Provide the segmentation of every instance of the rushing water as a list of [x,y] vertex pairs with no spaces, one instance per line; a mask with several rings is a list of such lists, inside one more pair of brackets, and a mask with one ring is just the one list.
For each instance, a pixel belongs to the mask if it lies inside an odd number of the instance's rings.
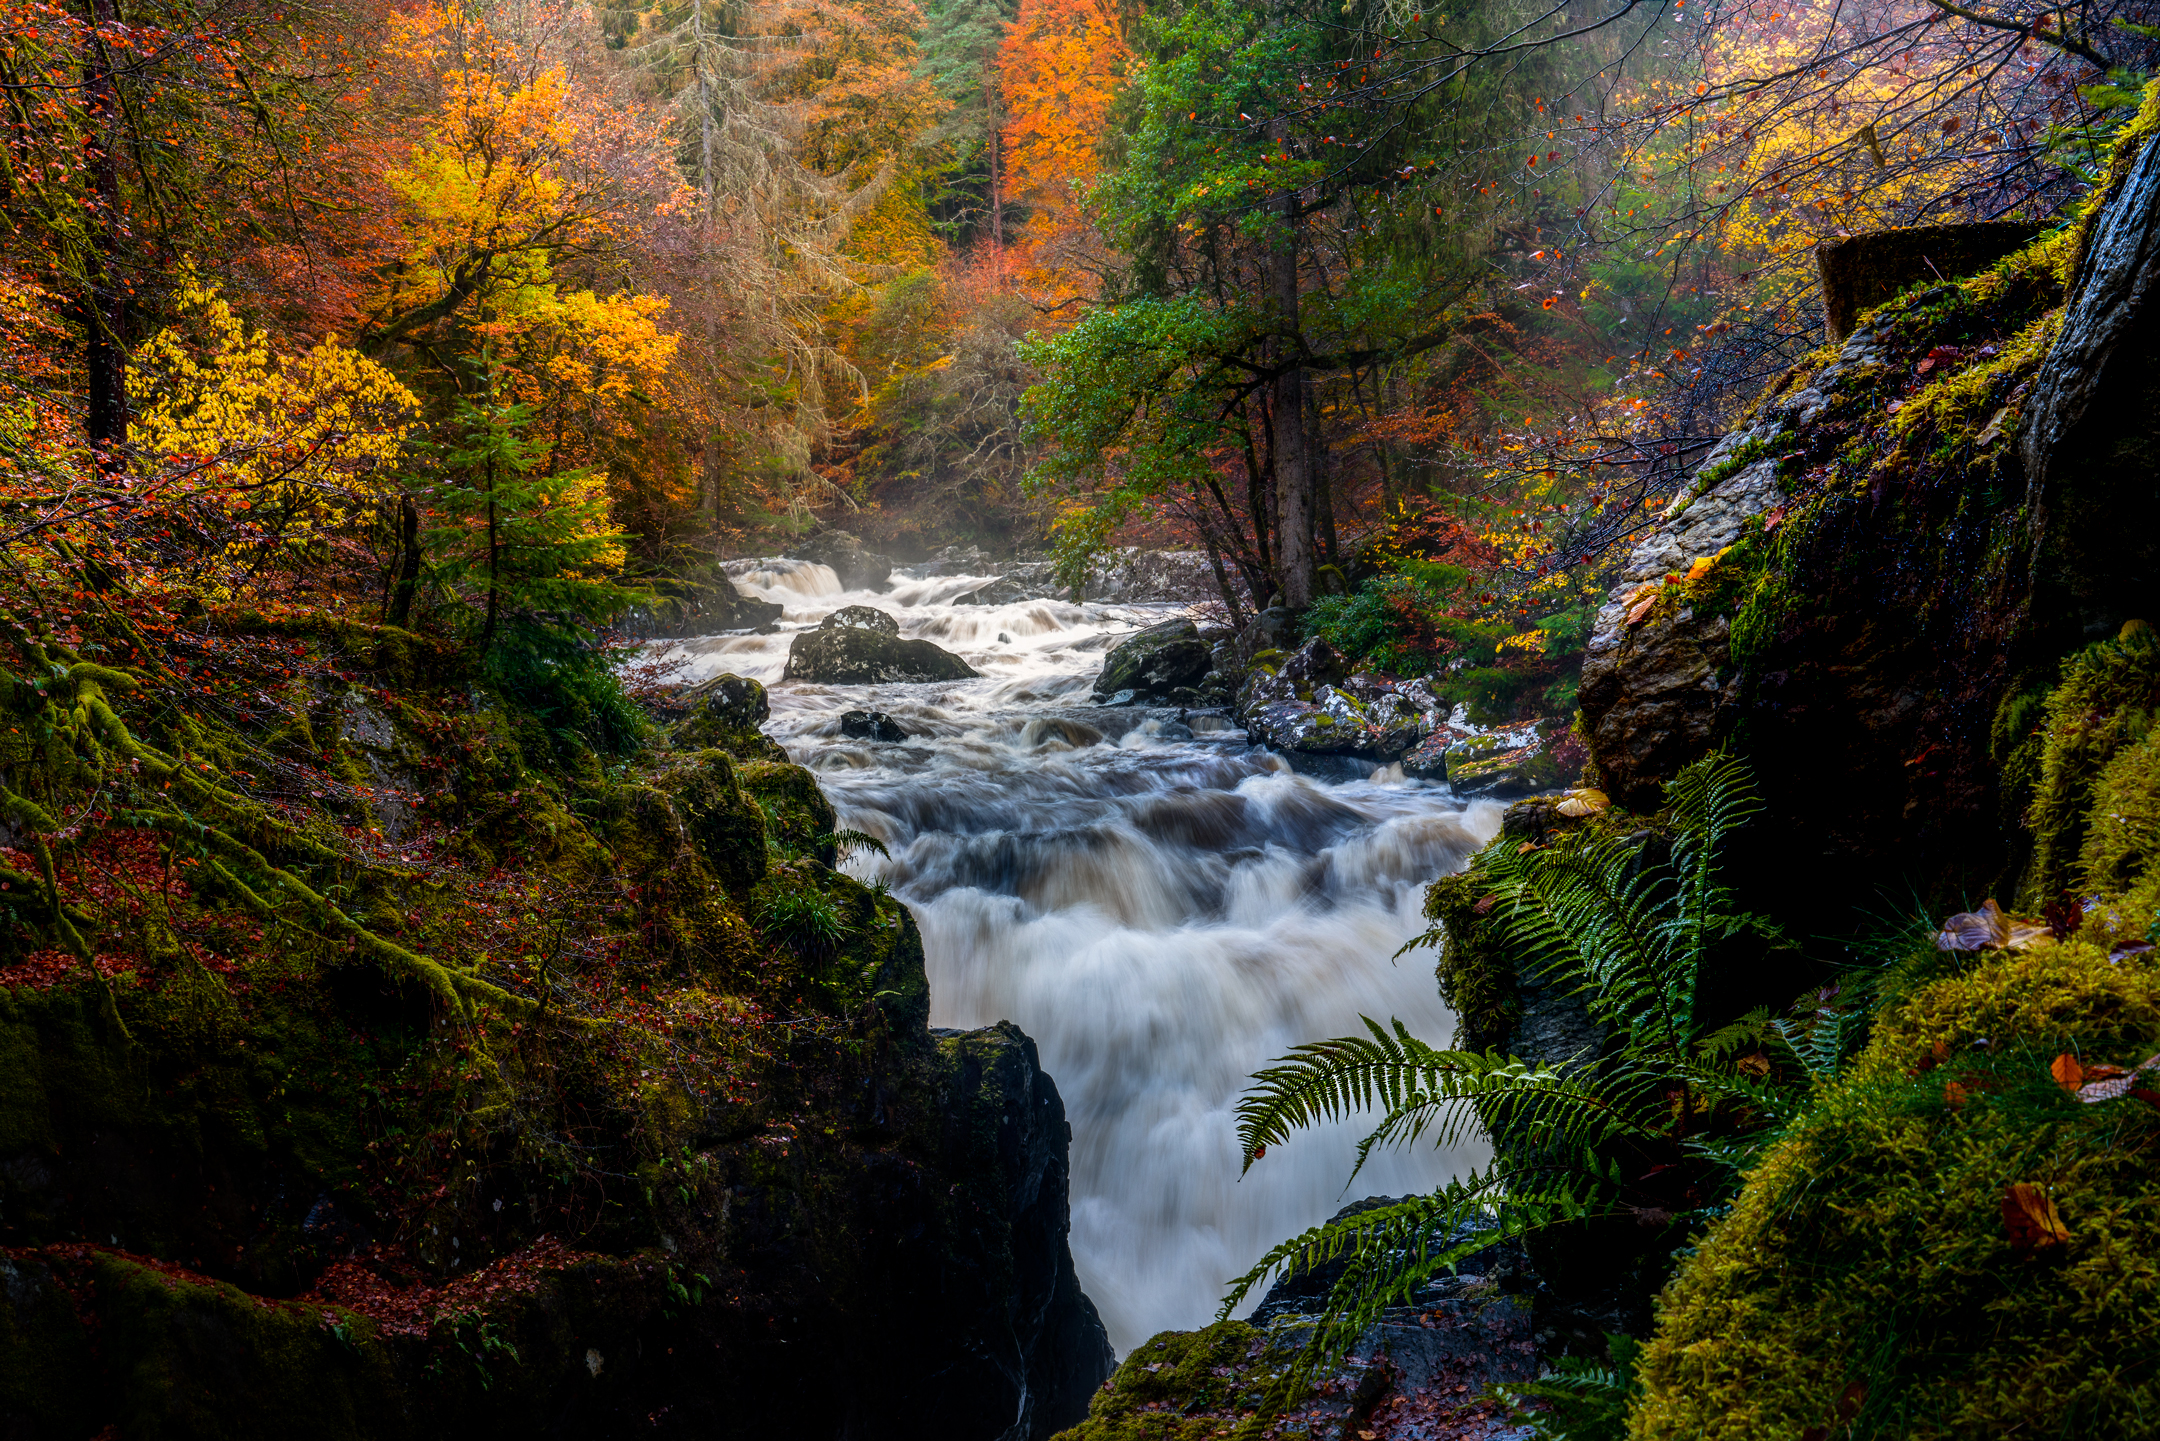
[[[1390,959],[1419,930],[1423,887],[1491,837],[1500,811],[1388,773],[1331,784],[1296,775],[1231,729],[1202,730],[1189,740],[1138,713],[1087,705],[1103,653],[1124,634],[1177,608],[1039,601],[993,606],[952,604],[989,577],[898,578],[886,593],[844,592],[827,567],[777,560],[736,567],[739,586],[787,608],[777,635],[720,635],[675,644],[690,680],[729,670],[766,683],[774,712],[766,729],[819,778],[846,825],[881,837],[892,857],[851,862],[862,875],[883,875],[923,929],[936,1025],[972,1027],[1010,1018],[1035,1038],[1073,1124],[1073,1255],[1121,1354],[1156,1331],[1210,1321],[1225,1286],[1277,1241],[1325,1218],[1352,1196],[1427,1189],[1483,1153],[1424,1149],[1378,1157],[1345,1195],[1357,1127],[1340,1127],[1279,1147],[1241,1181],[1232,1107],[1251,1073],[1298,1042],[1361,1030],[1358,1016],[1399,1017],[1428,1041],[1445,1041],[1453,1021],[1435,993],[1430,952]],[[928,639],[965,657],[985,678],[953,683],[844,688],[779,681],[793,632],[852,602],[895,614],[905,636]],[[866,744],[839,735],[841,711],[885,710],[914,735],[906,744]]]

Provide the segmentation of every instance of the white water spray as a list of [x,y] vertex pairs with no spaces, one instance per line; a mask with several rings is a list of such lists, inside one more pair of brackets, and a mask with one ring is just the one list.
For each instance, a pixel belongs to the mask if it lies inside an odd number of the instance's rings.
[[[1490,839],[1501,811],[1383,769],[1366,781],[1327,785],[1295,774],[1233,730],[1199,726],[1194,740],[1166,739],[1160,724],[1085,704],[1103,653],[1128,631],[1176,613],[1176,607],[1035,601],[985,606],[952,604],[991,577],[896,578],[886,593],[844,592],[827,566],[766,559],[729,565],[742,588],[785,607],[776,634],[715,636],[670,644],[692,680],[727,670],[761,679],[771,690],[770,733],[818,774],[844,825],[880,836],[893,858],[850,863],[863,876],[882,875],[912,910],[924,934],[935,1025],[973,1027],[1011,1018],[1036,1039],[1073,1124],[1073,1250],[1081,1278],[1122,1354],[1158,1330],[1206,1324],[1230,1281],[1274,1245],[1361,1195],[1427,1190],[1483,1156],[1482,1146],[1379,1155],[1345,1195],[1358,1126],[1338,1126],[1279,1147],[1240,1181],[1233,1108],[1251,1073],[1302,1041],[1362,1031],[1359,1016],[1399,1017],[1424,1039],[1444,1043],[1454,1024],[1435,992],[1430,951],[1390,959],[1419,930],[1423,887]],[[965,657],[982,680],[847,688],[778,681],[793,634],[849,603],[893,613],[906,637],[928,639]],[[915,738],[896,746],[841,738],[839,713],[860,707],[891,713]]]

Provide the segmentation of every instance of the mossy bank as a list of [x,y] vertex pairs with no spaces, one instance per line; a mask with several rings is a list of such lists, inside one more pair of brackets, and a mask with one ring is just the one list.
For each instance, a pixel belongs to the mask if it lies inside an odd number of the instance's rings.
[[728,682],[661,709],[638,744],[596,751],[576,729],[487,690],[454,652],[387,628],[213,613],[194,639],[219,665],[213,701],[148,668],[106,667],[50,640],[30,639],[40,663],[6,678],[0,771],[11,805],[0,836],[0,1407],[9,1437],[735,1434],[1041,1436],[1079,1417],[1111,1358],[1065,1249],[1068,1126],[1031,1042],[1011,1028],[933,1036],[920,939],[904,906],[832,869],[845,840],[815,782],[757,730],[765,700],[754,682]]

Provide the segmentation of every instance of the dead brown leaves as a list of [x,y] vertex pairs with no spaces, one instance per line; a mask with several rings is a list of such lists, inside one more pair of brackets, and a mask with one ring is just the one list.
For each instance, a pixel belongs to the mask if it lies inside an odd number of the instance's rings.
[[1977,911],[1955,914],[1945,921],[1934,942],[1938,949],[1946,951],[1974,951],[1986,949],[2023,950],[2051,936],[2048,924],[2006,915],[1991,897]]

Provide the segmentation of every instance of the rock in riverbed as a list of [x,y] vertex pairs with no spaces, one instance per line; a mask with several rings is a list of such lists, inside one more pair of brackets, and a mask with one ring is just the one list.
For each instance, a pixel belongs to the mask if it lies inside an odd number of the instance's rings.
[[1175,689],[1197,686],[1212,666],[1212,652],[1192,620],[1171,620],[1144,629],[1125,639],[1109,652],[1093,689],[1097,697],[1112,697],[1123,691],[1133,692],[1135,698],[1165,698]]
[[840,722],[841,734],[847,737],[878,742],[896,743],[908,739],[908,733],[889,715],[883,712],[863,710],[850,710],[842,714]]
[[792,643],[783,678],[831,684],[859,684],[925,682],[973,678],[979,674],[963,660],[928,641],[901,639],[897,622],[891,615],[868,606],[846,606],[827,617],[818,630],[800,633]]

